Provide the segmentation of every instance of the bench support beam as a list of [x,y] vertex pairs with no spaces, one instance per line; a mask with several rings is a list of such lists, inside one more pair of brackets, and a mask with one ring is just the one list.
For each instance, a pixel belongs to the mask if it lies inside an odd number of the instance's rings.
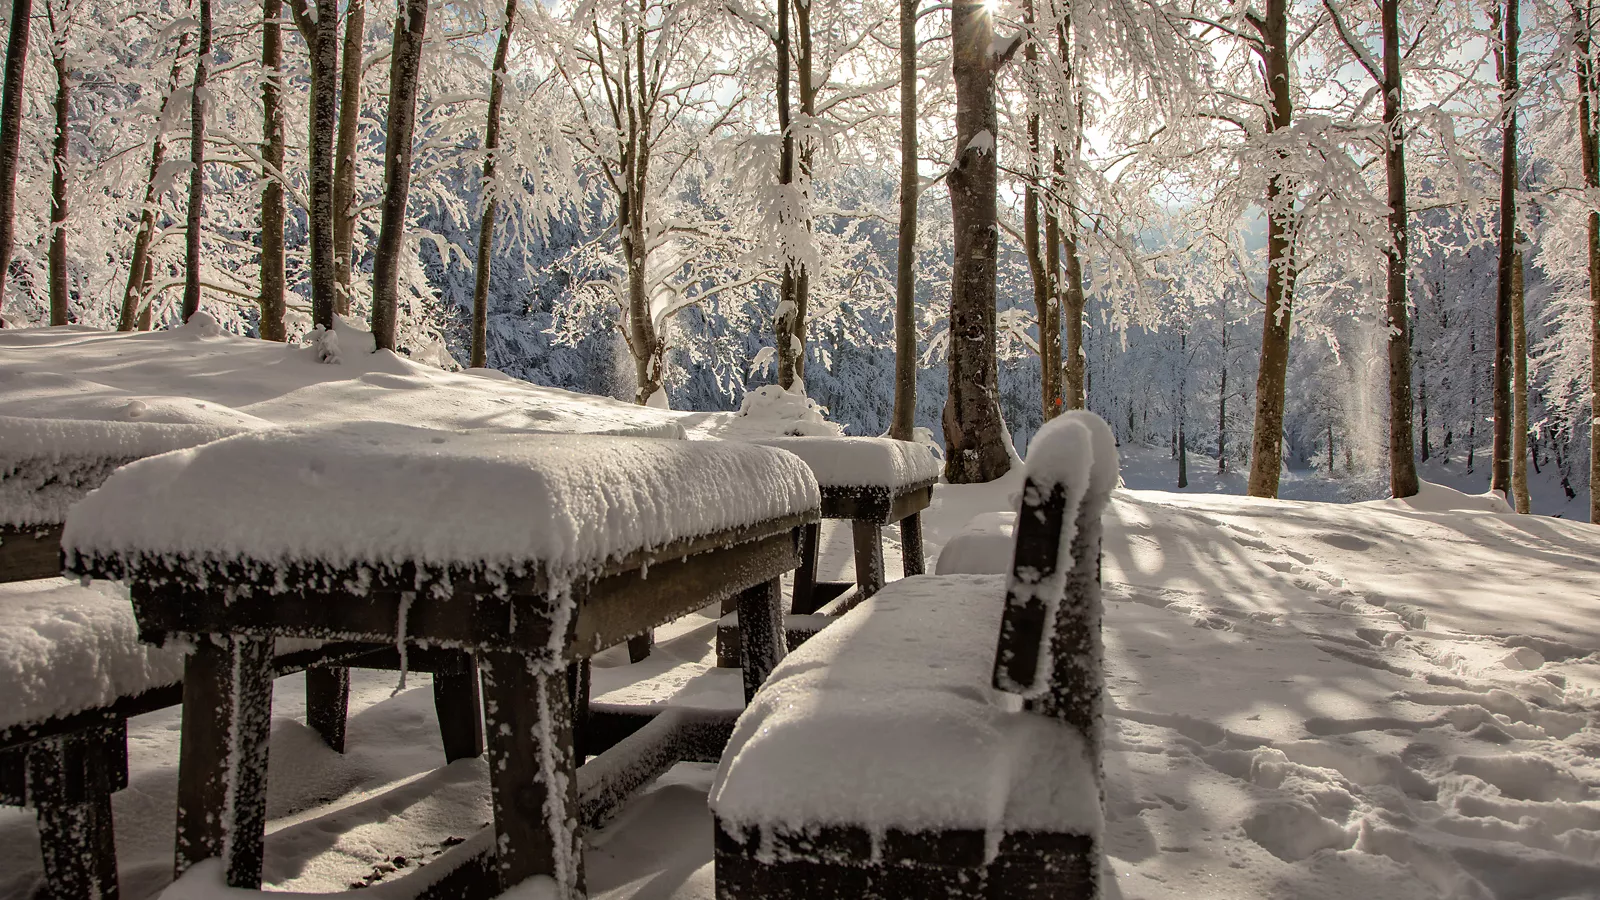
[[349,669],[344,667],[315,667],[306,669],[306,713],[308,726],[318,734],[329,748],[342,754],[345,748],[350,679]]

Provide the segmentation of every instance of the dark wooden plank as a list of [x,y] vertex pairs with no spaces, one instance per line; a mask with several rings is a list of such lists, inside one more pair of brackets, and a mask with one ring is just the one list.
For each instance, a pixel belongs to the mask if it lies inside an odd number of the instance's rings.
[[337,666],[310,667],[305,671],[307,725],[318,734],[329,748],[339,753],[344,753],[350,684],[349,668]]
[[592,685],[592,663],[588,658],[568,664],[566,669],[568,696],[572,715],[573,748],[576,765],[583,766],[587,755],[589,709]]
[[793,593],[791,604],[791,612],[798,614],[811,614],[827,599],[820,599],[816,596],[818,560],[820,544],[820,522],[804,525],[801,531],[800,563],[794,574]]
[[573,753],[570,703],[564,669],[536,670],[522,654],[488,651],[479,656],[483,676],[488,737],[488,755],[495,834],[496,870],[501,891],[539,874],[554,879],[559,896],[583,894],[582,845],[575,823],[578,815],[576,765]]
[[884,525],[900,521],[909,515],[927,508],[931,504],[933,480],[892,490],[879,486],[821,486],[821,514],[823,518],[862,520]]
[[1018,592],[1018,586],[1036,583],[1052,576],[1059,567],[1060,539],[1064,524],[1066,497],[1064,487],[1058,484],[1045,493],[1030,478],[1025,481],[1016,527],[1013,572],[1000,628],[992,686],[1013,693],[1027,693],[1035,687],[1039,672],[1039,658],[1047,629],[1055,624],[1046,620],[1048,612],[1043,601],[1030,591]]
[[478,666],[472,656],[463,650],[439,650],[441,658],[434,667],[433,684],[434,703],[447,762],[478,757],[484,752],[485,742],[481,711],[481,696]]
[[[130,587],[142,634],[245,634],[393,643],[404,608],[406,636],[476,649],[514,649],[555,663],[584,657],[790,570],[799,563],[794,526],[773,534],[685,557],[660,559],[645,570],[626,571],[575,583],[563,595],[477,593],[490,587],[466,582],[444,590],[377,590],[358,593],[343,589],[344,582],[313,581],[305,590],[275,594],[247,590],[255,579],[231,583],[232,566],[220,566],[213,584],[233,584],[236,588],[227,604],[217,602],[213,591],[185,585],[194,576],[167,566],[163,575],[151,564]],[[568,620],[567,639],[552,641],[549,628],[556,617]],[[575,602],[578,614],[557,616],[557,606]],[[560,658],[552,656],[552,647],[562,648]]]
[[901,533],[902,558],[903,562],[902,568],[904,577],[926,574],[926,567],[923,542],[922,524],[919,511],[901,519],[899,524]]
[[740,624],[740,655],[746,704],[750,702],[755,693],[787,653],[780,582],[776,578],[747,589],[739,594],[738,620]]
[[260,888],[265,818],[265,789],[272,678],[271,641],[259,639],[218,637],[197,642],[186,661],[179,769],[175,863],[175,876],[207,858],[223,858],[227,884],[234,887]]
[[60,537],[64,527],[61,523],[23,526],[0,525],[0,584],[57,577],[62,574],[60,551]]
[[855,575],[861,601],[869,598],[883,587],[885,577],[882,547],[882,526],[866,520],[855,520],[851,522],[854,548]]
[[628,652],[631,663],[640,663],[649,657],[654,645],[654,633],[651,629],[627,639]]
[[110,793],[104,793],[81,802],[40,804],[37,814],[46,889],[45,896],[51,900],[77,900],[82,897],[115,900],[119,897],[119,889]]

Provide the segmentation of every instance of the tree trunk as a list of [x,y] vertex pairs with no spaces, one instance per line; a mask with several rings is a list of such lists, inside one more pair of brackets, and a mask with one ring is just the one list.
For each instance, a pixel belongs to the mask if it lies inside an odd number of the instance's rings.
[[1218,474],[1226,473],[1228,374],[1228,320],[1227,295],[1225,291],[1222,295],[1222,308],[1220,320],[1221,328],[1221,355],[1218,420]]
[[1515,100],[1518,88],[1517,49],[1519,30],[1517,0],[1506,0],[1502,21],[1503,41],[1497,56],[1501,78],[1502,171],[1501,176],[1499,255],[1497,276],[1495,353],[1493,395],[1494,436],[1490,489],[1511,500],[1511,458],[1513,422],[1512,377],[1513,337],[1512,332],[1513,274],[1516,240],[1517,134]]
[[1531,502],[1528,483],[1528,402],[1526,330],[1525,326],[1523,253],[1519,246],[1513,257],[1511,310],[1513,347],[1513,400],[1511,492],[1516,511],[1523,514],[1531,513]]
[[[1040,136],[1041,102],[1037,69],[1038,51],[1033,0],[1027,0],[1023,7],[1027,43],[1024,52],[1030,74],[1027,78],[1029,110],[1026,119],[1028,174],[1024,187],[1024,248],[1031,279],[1038,331],[1038,352],[1041,370],[1041,407],[1043,420],[1048,421],[1061,413],[1061,394],[1058,384],[1059,368],[1056,363],[1056,343],[1060,334],[1055,322],[1056,297],[1055,268],[1046,264],[1044,249],[1041,244],[1040,197],[1039,186],[1044,177],[1044,150]],[[1056,247],[1053,235],[1050,250]]]
[[1177,402],[1176,407],[1178,423],[1177,436],[1178,488],[1188,487],[1187,464],[1186,418],[1186,389],[1188,358],[1186,345],[1187,337],[1186,331],[1180,331],[1180,352],[1178,362],[1182,367],[1178,384]]
[[355,223],[355,191],[357,167],[356,143],[358,135],[365,27],[364,0],[348,0],[340,72],[340,91],[335,160],[333,210],[333,236],[337,287],[336,312],[349,316],[353,294],[353,247]]
[[182,306],[182,319],[186,322],[200,309],[201,291],[200,274],[204,187],[205,101],[210,60],[212,23],[211,0],[198,0],[199,9],[198,42],[191,99],[190,172],[186,233],[185,285]]
[[950,337],[948,394],[942,420],[946,439],[946,479],[952,483],[989,482],[1005,474],[1011,467],[998,403],[996,349],[997,159],[993,18],[982,1],[958,0],[952,5],[952,72],[957,96],[955,162],[947,177],[952,206],[954,255],[949,323]]
[[315,20],[310,17],[306,0],[290,0],[297,24],[310,49],[309,186],[309,252],[314,326],[331,329],[336,308],[337,284],[333,234],[334,212],[334,137],[337,117],[336,84],[338,57],[337,27],[339,0],[315,0]]
[[[118,331],[133,331],[142,321],[148,323],[149,314],[141,309],[144,291],[148,288],[152,267],[149,249],[154,236],[155,218],[158,202],[156,179],[165,160],[165,148],[164,136],[159,130],[152,136],[152,147],[145,194],[119,318]],[[175,52],[166,89],[162,96],[163,109],[177,86],[181,73],[181,60],[190,36],[186,33],[179,36],[179,44]],[[140,330],[149,330],[146,323]]]
[[1408,233],[1404,151],[1405,142],[1398,14],[1399,0],[1383,0],[1384,66],[1384,99],[1383,118],[1386,134],[1386,165],[1391,243],[1387,261],[1387,290],[1389,385],[1389,452],[1391,491],[1395,498],[1414,496],[1419,490],[1415,461],[1407,282]]
[[1330,418],[1327,428],[1328,469],[1330,477],[1334,474],[1335,468],[1335,464],[1333,426]]
[[914,432],[917,355],[915,309],[915,258],[916,222],[920,185],[918,170],[916,86],[918,74],[916,23],[919,0],[900,0],[900,164],[900,184],[895,321],[896,352],[894,405],[890,437],[910,441]]
[[396,17],[391,58],[389,107],[386,127],[385,192],[382,203],[380,232],[374,259],[372,327],[377,349],[396,351],[396,323],[398,308],[398,267],[403,235],[406,225],[406,207],[409,188],[418,73],[425,34],[428,0],[406,0],[402,16]]
[[[790,0],[776,0],[776,104],[781,146],[778,173],[781,203],[789,203],[787,191],[794,183],[795,151],[790,92],[792,50],[790,32]],[[786,390],[792,387],[796,374],[796,358],[799,354],[792,336],[798,303],[797,263],[790,253],[791,249],[785,237],[779,298],[774,334],[779,385]],[[791,228],[795,226],[785,214],[780,221],[780,228]]]
[[1067,223],[1063,239],[1052,242],[1052,252],[1057,244],[1064,249],[1066,272],[1064,290],[1058,288],[1059,304],[1057,316],[1065,322],[1065,350],[1056,345],[1057,362],[1064,385],[1064,402],[1067,409],[1086,409],[1086,377],[1082,327],[1085,309],[1082,263],[1079,250],[1077,175],[1081,154],[1084,117],[1081,90],[1076,79],[1071,37],[1071,7],[1057,24],[1058,53],[1064,62],[1066,78],[1071,97],[1072,130],[1067,142],[1071,153],[1071,170],[1066,171],[1063,161],[1063,149],[1058,141],[1053,153],[1053,173],[1062,205],[1059,213],[1052,211],[1047,222],[1047,233],[1059,232],[1062,219]]
[[1469,329],[1469,399],[1467,448],[1465,471],[1469,474],[1474,472],[1476,444],[1476,424],[1479,418],[1477,407],[1478,396],[1477,391],[1479,384],[1477,379],[1478,371],[1477,360],[1476,329]]
[[31,0],[13,0],[12,16],[4,77],[3,95],[0,99],[0,312],[4,312],[4,291],[13,251],[15,227],[15,190],[23,115],[24,80],[28,41],[31,30]]
[[[1256,497],[1277,497],[1282,461],[1282,432],[1295,272],[1290,254],[1289,217],[1295,198],[1279,171],[1269,176],[1264,206],[1268,221],[1266,296],[1260,363],[1258,370],[1248,493]],[[1291,126],[1293,110],[1289,81],[1289,51],[1287,35],[1288,0],[1266,0],[1266,15],[1259,28],[1264,42],[1265,81],[1272,105],[1266,121],[1267,133],[1275,133]]]
[[69,324],[66,220],[68,213],[68,194],[70,86],[66,49],[69,10],[64,6],[59,17],[53,0],[47,0],[47,9],[52,37],[52,63],[56,80],[56,91],[54,99],[55,130],[52,157],[49,258],[50,325],[56,326]]
[[[807,200],[808,218],[802,223],[807,235],[814,229],[809,213],[813,181],[814,144],[809,137],[815,133],[817,91],[813,83],[813,46],[810,18],[811,0],[796,0],[794,5],[797,43],[796,85],[798,92],[806,139],[796,143],[800,181]],[[806,362],[805,349],[809,291],[809,267],[803,263],[797,270],[794,299],[795,307],[790,333],[795,350],[793,363],[795,378],[803,383]]]
[[508,58],[517,0],[508,0],[504,15],[504,21],[494,60],[484,141],[485,157],[482,170],[483,211],[481,219],[475,277],[470,364],[474,369],[486,367],[486,336],[488,312],[488,295],[497,204],[493,183],[497,162],[496,157],[500,142],[500,119]]
[[[1587,257],[1590,297],[1591,375],[1589,387],[1591,414],[1590,443],[1590,521],[1600,523],[1600,416],[1594,413],[1600,409],[1600,212],[1591,208],[1587,220]],[[1586,7],[1577,11],[1576,58],[1579,101],[1578,125],[1585,188],[1592,196],[1600,187],[1600,144],[1596,132],[1596,83],[1591,46],[1590,32],[1592,24]]]
[[263,130],[262,157],[273,172],[264,172],[263,190],[261,199],[260,314],[259,334],[262,339],[283,342],[287,337],[284,321],[286,298],[284,223],[286,214],[284,188],[280,179],[283,172],[286,145],[282,106],[282,43],[281,32],[282,0],[263,0],[264,21],[262,63],[265,74],[262,87],[263,107]]

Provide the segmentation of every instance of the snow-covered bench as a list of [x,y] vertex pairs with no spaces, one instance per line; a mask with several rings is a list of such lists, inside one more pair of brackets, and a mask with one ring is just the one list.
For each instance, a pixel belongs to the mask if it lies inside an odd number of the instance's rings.
[[[197,637],[185,663],[176,863],[180,872],[203,859],[220,856],[230,885],[259,886],[264,812],[265,746],[271,699],[267,637],[292,637],[396,644],[403,665],[410,645],[467,649],[482,667],[494,825],[492,870],[500,890],[537,875],[553,878],[563,896],[582,890],[574,721],[587,708],[586,692],[569,684],[576,663],[633,635],[734,594],[753,633],[744,654],[746,691],[751,694],[783,656],[778,577],[798,564],[799,530],[817,519],[818,491],[809,470],[793,456],[764,447],[731,443],[498,432],[444,432],[382,422],[261,431],[130,464],[72,509],[61,543],[69,571],[128,582],[142,635]],[[626,747],[634,764],[615,765],[603,755],[590,762],[638,785],[640,770],[669,764],[647,742],[672,739],[670,718]],[[591,783],[584,794],[600,802],[611,793]]]
[[[789,620],[785,623],[789,646],[794,647],[832,621],[827,615],[843,612],[877,592],[885,583],[882,529],[897,522],[901,530],[902,566],[905,577],[925,572],[920,514],[931,504],[933,486],[942,473],[938,459],[928,447],[920,443],[873,437],[788,436],[753,438],[749,441],[791,452],[807,463],[820,487],[822,519],[850,520],[854,545],[855,583],[817,581],[821,523],[807,526],[802,536],[801,565],[795,572]],[[717,634],[718,661],[721,666],[737,666],[740,652],[737,616],[726,609]]]
[[724,900],[822,900],[826,898],[1097,898],[1100,830],[1101,656],[1098,572],[1101,515],[1116,477],[1115,441],[1102,421],[1085,412],[1056,419],[1033,438],[1010,576],[920,576],[894,582],[789,655],[740,718],[712,789],[717,895]]

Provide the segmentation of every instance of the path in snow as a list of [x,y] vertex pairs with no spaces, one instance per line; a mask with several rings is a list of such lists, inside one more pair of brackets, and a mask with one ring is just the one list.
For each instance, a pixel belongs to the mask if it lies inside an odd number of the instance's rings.
[[[1600,535],[1587,526],[1469,511],[1428,512],[1388,503],[1340,506],[1124,490],[1114,500],[1105,559],[1110,696],[1107,765],[1108,864],[1123,898],[1600,898],[1600,565]],[[485,769],[475,760],[444,767],[425,676],[392,698],[393,673],[364,672],[354,680],[348,756],[332,754],[304,727],[300,678],[280,680],[275,703],[267,877],[278,888],[330,891],[416,865],[488,821]],[[710,825],[704,802],[712,768],[681,765],[588,842],[589,881],[595,897],[710,899]],[[115,798],[125,897],[140,900],[165,882],[170,859],[178,716],[170,709],[131,724],[132,786]],[[615,650],[598,659],[597,693],[610,700],[738,703],[737,673],[712,670],[714,619],[700,614],[663,631],[655,658],[634,668]],[[1009,507],[1010,480],[991,486],[941,487],[926,519],[930,558],[975,513]],[[19,896],[37,879],[38,859],[30,816],[0,810],[0,896]],[[823,543],[824,578],[849,571],[850,533],[829,523]],[[898,547],[890,530],[889,571],[898,572]]]

